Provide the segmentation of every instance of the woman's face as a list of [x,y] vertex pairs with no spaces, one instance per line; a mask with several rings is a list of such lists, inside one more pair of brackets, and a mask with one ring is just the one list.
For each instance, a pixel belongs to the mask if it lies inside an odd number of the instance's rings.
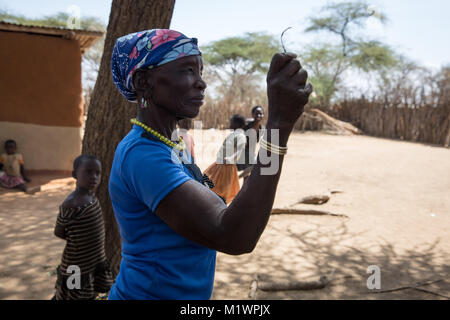
[[264,117],[264,110],[262,108],[258,108],[254,111],[253,116],[253,118],[257,121],[261,121]]
[[201,56],[187,56],[173,61],[156,68],[152,74],[152,81],[153,87],[151,91],[151,96],[153,103],[167,110],[178,118],[193,118],[197,116],[200,108],[203,104],[204,100],[205,90],[207,86],[202,77],[203,64]]

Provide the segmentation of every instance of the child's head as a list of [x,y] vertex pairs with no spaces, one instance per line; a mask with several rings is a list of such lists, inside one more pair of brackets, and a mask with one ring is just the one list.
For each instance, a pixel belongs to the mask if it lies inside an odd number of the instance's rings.
[[15,141],[10,139],[10,140],[5,141],[4,147],[7,154],[15,154],[17,147],[17,145]]
[[192,127],[192,119],[188,118],[180,120],[179,119],[178,124],[179,128],[187,130],[190,130]]
[[245,117],[239,114],[234,114],[230,119],[230,129],[231,129],[235,130],[240,128],[242,129],[244,128],[246,124]]
[[101,163],[95,156],[83,154],[79,156],[74,160],[72,176],[77,180],[77,187],[83,188],[89,190],[95,190],[100,183],[101,175]]

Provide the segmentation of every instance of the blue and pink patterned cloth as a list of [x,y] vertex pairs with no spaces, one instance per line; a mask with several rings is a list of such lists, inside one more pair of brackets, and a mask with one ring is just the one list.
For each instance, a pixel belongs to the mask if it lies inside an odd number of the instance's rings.
[[132,83],[132,78],[133,72],[137,69],[151,69],[180,58],[193,55],[201,55],[196,38],[189,38],[177,31],[166,29],[153,29],[134,33],[118,38],[115,44],[112,55],[111,62],[113,81],[120,92],[125,98],[131,102],[137,102],[136,92]]

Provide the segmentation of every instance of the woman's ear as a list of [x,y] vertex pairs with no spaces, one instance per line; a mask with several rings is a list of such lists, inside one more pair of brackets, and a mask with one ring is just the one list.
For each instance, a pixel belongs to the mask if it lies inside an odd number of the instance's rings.
[[135,70],[132,76],[132,82],[134,87],[136,91],[140,93],[144,91],[145,91],[146,87],[147,87],[146,82],[147,84],[146,74],[145,70],[140,69],[136,69],[138,70]]
[[147,97],[151,96],[151,92],[153,87],[153,75],[152,70],[138,69],[133,73],[132,79],[133,85],[139,97],[140,96]]

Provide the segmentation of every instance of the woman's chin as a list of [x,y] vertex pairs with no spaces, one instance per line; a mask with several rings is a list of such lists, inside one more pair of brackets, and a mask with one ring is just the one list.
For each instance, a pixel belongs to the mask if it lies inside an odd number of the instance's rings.
[[198,108],[195,113],[193,113],[190,117],[190,118],[194,118],[197,117],[200,111],[200,108]]
[[183,112],[182,117],[185,118],[192,118],[190,119],[197,117],[200,111],[201,104],[199,105],[192,105],[185,109],[185,112]]
[[200,111],[200,109],[204,104],[204,100],[202,99],[190,99],[188,100],[180,101],[176,104],[174,108],[168,108],[166,109],[177,117],[175,118],[192,118],[190,119],[197,117]]

